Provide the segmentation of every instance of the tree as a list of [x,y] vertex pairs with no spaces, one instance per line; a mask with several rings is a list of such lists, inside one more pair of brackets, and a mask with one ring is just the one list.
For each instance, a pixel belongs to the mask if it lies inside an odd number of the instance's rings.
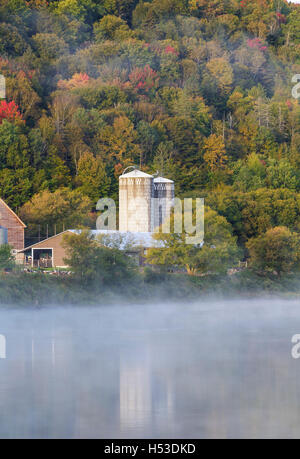
[[257,269],[267,271],[274,271],[280,275],[287,273],[299,268],[300,256],[300,237],[298,233],[294,233],[286,227],[276,227],[269,230],[264,234],[256,238],[250,239],[246,244],[250,254],[251,265]]
[[153,159],[153,169],[156,173],[157,170],[160,174],[160,175],[172,178],[175,181],[178,171],[175,163],[174,162],[174,150],[173,152],[174,147],[172,142],[161,142],[157,147],[155,155]]
[[159,78],[158,74],[148,64],[143,68],[136,68],[130,73],[129,78],[132,87],[136,92],[143,93],[147,94],[158,86]]
[[226,153],[225,145],[222,137],[215,134],[212,134],[205,140],[204,145],[204,153],[203,157],[205,162],[210,170],[214,172],[221,169],[224,169],[226,165],[228,159]]
[[229,221],[234,229],[235,234],[238,236],[239,243],[243,245],[250,239],[260,236],[273,227],[281,226],[285,226],[293,230],[300,229],[300,195],[291,190],[283,189],[271,189],[263,188],[247,192],[240,192],[232,189],[232,187],[228,186],[211,191],[206,198],[206,203]]
[[85,152],[81,157],[78,162],[78,170],[77,181],[80,186],[79,189],[82,193],[90,198],[94,204],[102,197],[107,197],[109,191],[110,185],[110,180],[107,175],[105,170],[105,166],[101,158],[95,156],[89,152]]
[[173,233],[168,234],[156,233],[154,238],[162,243],[163,247],[159,249],[155,248],[150,249],[147,254],[147,261],[164,269],[175,267],[180,268],[185,268],[189,274],[206,273],[215,273],[226,272],[227,269],[235,264],[239,257],[239,251],[236,243],[236,239],[233,235],[231,226],[225,219],[210,208],[206,208],[205,213],[205,222],[204,243],[201,247],[185,243],[186,233],[179,234]]
[[226,94],[230,91],[233,80],[233,72],[231,66],[228,61],[224,58],[214,58],[209,61],[206,66],[211,75],[216,81],[221,91]]
[[55,225],[64,224],[66,229],[69,228],[73,228],[84,223],[92,206],[90,199],[78,190],[71,190],[67,188],[61,188],[52,193],[47,190],[41,192],[33,196],[32,199],[21,208],[19,213],[21,217],[27,224],[40,225]]
[[22,116],[19,110],[19,108],[15,103],[14,101],[9,102],[9,103],[4,100],[3,99],[0,103],[0,123],[1,125],[4,119],[5,119],[10,122],[15,122],[19,123],[23,121]]
[[75,73],[70,80],[59,80],[58,83],[58,87],[59,89],[70,90],[78,88],[85,86],[89,83],[90,79],[89,75],[86,73]]
[[285,188],[295,190],[298,188],[298,181],[299,183],[297,171],[287,160],[282,160],[278,162],[275,160],[270,160],[269,165],[267,169],[267,181],[270,187],[275,188]]
[[[234,187],[242,191],[248,191],[257,189],[262,188],[266,185],[266,163],[262,160],[256,154],[252,154],[248,156],[246,162],[242,160],[235,163],[234,170],[233,179]],[[275,172],[273,168],[270,172],[271,180]]]
[[115,118],[112,126],[107,126],[97,135],[98,145],[97,145],[100,156],[107,161],[114,164],[119,163],[126,167],[126,166],[140,161],[141,149],[137,142],[138,135],[133,124],[127,116],[119,116]]
[[17,209],[30,199],[32,195],[32,179],[33,171],[31,167],[23,168],[18,167],[17,170],[5,168],[0,171],[0,195],[7,203],[10,206],[14,209]]
[[97,41],[101,41],[106,39],[113,40],[117,39],[122,40],[129,38],[132,34],[128,26],[125,21],[118,17],[111,15],[107,15],[102,18],[99,22],[94,24],[94,33]]
[[8,54],[14,56],[19,56],[23,54],[26,48],[26,43],[21,35],[18,31],[17,27],[15,27],[9,24],[2,22],[0,25],[0,55],[4,55]]
[[14,258],[12,254],[12,247],[8,244],[2,244],[4,245],[0,245],[0,271],[2,271],[13,268],[15,264]]
[[64,237],[64,245],[67,255],[65,262],[71,269],[75,277],[84,285],[94,285],[97,289],[109,286],[114,285],[121,289],[135,275],[135,268],[129,257],[118,249],[102,246],[89,231],[82,231],[77,234],[66,234]]
[[52,61],[56,59],[60,56],[68,52],[68,46],[63,39],[59,37],[53,33],[39,33],[32,37],[33,43],[37,53],[43,64],[49,65]]
[[[92,0],[60,0],[56,5],[56,10],[59,15],[66,15],[72,18],[76,18],[81,21],[85,21],[91,24],[97,20],[98,20],[101,14],[104,13],[103,2],[99,2]],[[108,4],[108,0],[105,0],[104,4]]]
[[143,120],[137,124],[137,130],[139,138],[139,142],[143,150],[141,154],[140,163],[141,168],[145,163],[147,163],[151,157],[152,159],[154,147],[157,142],[158,138],[158,134],[156,130],[150,124]]
[[[7,98],[15,103],[14,111],[21,113],[21,119],[29,120],[29,118],[38,119],[40,114],[39,107],[41,100],[34,87],[36,83],[36,72],[31,70],[22,70],[14,71],[13,68],[8,72],[4,72],[6,76],[6,92]],[[18,120],[20,123],[20,115]]]

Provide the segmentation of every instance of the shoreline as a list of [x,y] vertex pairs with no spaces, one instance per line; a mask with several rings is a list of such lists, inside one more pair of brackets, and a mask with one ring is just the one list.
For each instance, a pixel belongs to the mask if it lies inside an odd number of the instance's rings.
[[275,298],[290,300],[300,299],[300,274],[291,274],[280,277],[268,274],[262,276],[248,270],[230,276],[226,275],[209,275],[201,277],[178,274],[156,274],[153,278],[146,274],[136,276],[126,282],[118,282],[118,280],[102,283],[101,281],[84,284],[72,277],[68,278],[20,273],[0,276],[0,309],[26,307],[36,309],[58,305],[63,306],[68,305],[73,307],[86,305],[100,307],[106,304],[150,304],[154,302],[171,302],[177,304],[185,301],[210,300],[229,300],[262,298],[266,299]]

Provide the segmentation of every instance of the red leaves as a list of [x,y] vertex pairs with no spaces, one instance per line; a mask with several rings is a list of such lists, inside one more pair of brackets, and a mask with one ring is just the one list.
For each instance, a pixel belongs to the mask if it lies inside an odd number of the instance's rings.
[[277,18],[279,23],[282,24],[280,23],[285,23],[286,21],[286,17],[282,14],[279,12],[277,12],[276,15]]
[[14,101],[10,102],[9,103],[4,100],[3,99],[0,103],[0,124],[2,124],[3,120],[6,119],[9,121],[14,122],[12,121],[24,122],[21,114],[19,111],[19,107],[16,105]]
[[166,46],[165,50],[164,50],[166,54],[172,54],[178,56],[179,54],[175,49],[175,48],[169,45],[167,46]]
[[158,83],[159,77],[155,71],[147,64],[144,68],[136,68],[130,73],[129,78],[131,84],[136,91],[142,91],[147,92],[152,89],[156,87]]
[[259,49],[261,51],[265,51],[267,48],[268,47],[264,45],[262,40],[258,38],[253,38],[255,39],[248,39],[247,42],[247,46],[254,49]]

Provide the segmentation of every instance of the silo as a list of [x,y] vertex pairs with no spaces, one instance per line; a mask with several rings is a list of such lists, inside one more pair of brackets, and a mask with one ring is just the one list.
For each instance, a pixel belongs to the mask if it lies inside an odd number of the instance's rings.
[[5,99],[6,97],[6,80],[4,76],[2,75],[0,75],[0,99]]
[[173,181],[163,177],[158,176],[154,180],[154,224],[153,226],[155,231],[164,224],[166,224],[165,231],[168,232],[169,224],[169,219],[171,212],[172,207],[174,206],[175,190]]
[[137,169],[127,172],[127,168],[119,179],[119,231],[128,232],[151,232],[153,228],[153,218],[154,214],[153,203],[153,176],[145,173]]
[[8,244],[8,232],[7,228],[5,228],[1,226],[0,227],[0,245]]

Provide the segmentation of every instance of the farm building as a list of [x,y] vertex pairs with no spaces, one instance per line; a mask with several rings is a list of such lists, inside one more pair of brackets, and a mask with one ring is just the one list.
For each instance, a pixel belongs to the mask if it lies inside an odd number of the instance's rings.
[[32,245],[18,252],[17,260],[24,262],[25,265],[29,267],[39,267],[44,268],[61,267],[65,267],[64,259],[66,256],[65,250],[63,246],[63,236],[70,231],[67,230],[63,232],[42,241]]
[[[119,230],[123,232],[150,232],[154,232],[157,227],[161,226],[170,214],[170,211],[174,204],[174,182],[166,178],[147,174],[133,167],[128,167],[119,178]],[[129,173],[127,169],[133,169]]]
[[24,247],[24,231],[26,226],[21,220],[5,202],[0,198],[0,226],[7,229],[7,242],[16,250],[22,250]]
[[[53,268],[67,268],[64,260],[66,257],[66,252],[64,246],[64,235],[68,233],[79,234],[81,230],[68,230],[63,232],[28,247],[18,252],[18,259],[23,258],[24,264],[30,267]],[[117,247],[136,259],[139,264],[142,263],[142,259],[145,252],[149,247],[159,246],[159,242],[152,239],[151,233],[132,233],[115,231],[97,230],[90,231],[95,237],[99,238],[99,242],[105,246],[110,247]]]
[[[174,203],[174,181],[161,177],[155,177],[145,173],[133,167],[128,167],[119,178],[119,212],[120,218],[119,231],[102,229],[92,231],[94,236],[101,238],[100,243],[109,247],[117,247],[136,259],[141,264],[146,251],[152,247],[159,247],[160,243],[151,237],[153,233],[167,218]],[[63,244],[64,235],[69,232],[78,234],[80,231],[70,229],[25,248],[21,247],[17,255],[17,259],[21,264],[24,260],[26,266],[41,267],[65,268],[66,253]]]

